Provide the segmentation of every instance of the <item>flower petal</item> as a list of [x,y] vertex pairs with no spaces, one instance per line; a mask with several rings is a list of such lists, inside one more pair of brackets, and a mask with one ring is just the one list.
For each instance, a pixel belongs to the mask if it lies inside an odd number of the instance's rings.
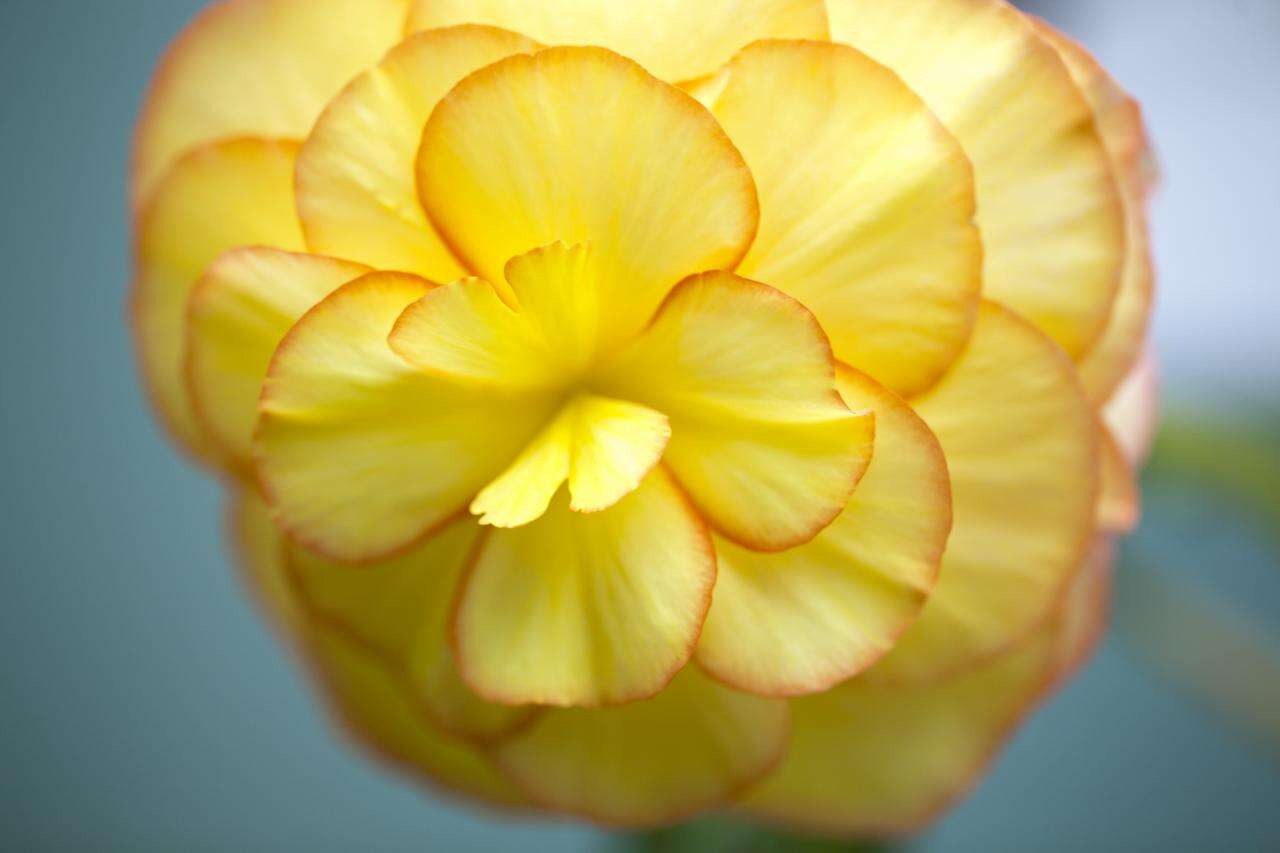
[[530,799],[553,810],[569,812],[612,825],[633,827],[665,824],[727,802],[733,795],[768,772],[780,758],[787,739],[788,716],[785,702],[740,693],[712,682],[695,667],[686,667],[658,696],[616,708],[549,710],[527,730],[499,744],[494,751],[495,761]]
[[1148,348],[1138,362],[1129,372],[1103,409],[1103,419],[1132,466],[1136,469],[1144,465],[1151,451],[1159,422],[1160,406],[1160,383],[1156,355],[1153,349]]
[[808,832],[856,836],[892,835],[920,829],[966,792],[985,769],[1030,704],[1037,698],[1054,664],[1051,632],[1042,632],[1031,641],[974,670],[930,684],[910,687],[886,686],[859,677],[824,693],[791,700],[793,724],[787,756],[781,767],[745,796],[744,806],[747,813]]
[[1055,345],[1028,323],[995,303],[983,303],[971,342],[948,374],[913,406],[938,437],[947,459],[953,493],[953,526],[936,587],[918,620],[872,673],[884,679],[920,681],[968,667],[1022,640],[1049,616],[1093,538],[1099,467],[1096,415],[1084,396],[1071,363]]
[[257,403],[272,355],[280,340],[301,315],[337,287],[370,271],[366,267],[337,259],[257,247],[244,247],[227,251],[209,266],[191,293],[188,304],[188,328],[186,340],[186,370],[191,402],[198,422],[238,468],[247,470],[250,464],[252,434],[257,418]]
[[384,661],[404,683],[434,721],[453,734],[481,740],[497,738],[528,722],[533,709],[486,703],[468,689],[459,676],[447,641],[448,625],[457,586],[480,529],[473,520],[463,518],[402,555],[363,568],[335,564],[296,545],[288,549],[288,565],[300,599],[312,620],[344,633]]
[[436,104],[463,77],[510,54],[531,50],[537,45],[521,35],[490,27],[464,26],[416,34],[394,48],[379,65],[356,78],[323,112],[301,150],[298,163],[298,210],[309,247],[314,251],[355,259],[377,268],[413,272],[434,280],[449,281],[466,273],[430,225],[416,196],[415,163],[424,125]]
[[132,192],[136,204],[143,202],[169,167],[189,149],[214,141],[243,136],[303,139],[331,96],[356,74],[372,64],[402,36],[408,0],[229,0],[209,5],[169,47],[150,88],[135,137]]
[[1045,331],[1075,358],[1081,356],[1104,331],[1118,286],[1125,257],[1125,226],[1119,188],[1090,109],[1056,50],[1037,35],[1029,21],[1005,0],[828,0],[833,41],[848,43],[893,69],[935,112],[960,141],[974,165],[980,226],[985,250],[984,295],[1010,306]]
[[1147,137],[1140,108],[1084,47],[1041,20],[1031,17],[1038,33],[1057,49],[1075,81],[1088,101],[1120,184],[1126,219],[1126,255],[1120,287],[1106,330],[1079,364],[1080,374],[1086,390],[1097,405],[1107,400],[1139,357],[1149,322],[1153,299],[1154,277],[1146,212],[1148,185],[1148,160]]
[[295,144],[243,138],[195,150],[178,162],[154,191],[138,218],[132,309],[141,368],[153,402],[171,433],[185,447],[206,460],[217,461],[220,455],[196,421],[189,398],[183,372],[188,297],[205,268],[227,249],[249,244],[301,250],[302,239],[293,209],[292,175],[296,150]]
[[758,212],[750,172],[713,117],[686,94],[649,76],[637,64],[599,48],[551,48],[532,56],[516,55],[466,77],[436,108],[426,126],[418,159],[418,187],[423,206],[445,240],[477,274],[498,284],[507,260],[554,241],[590,244],[600,293],[600,338],[612,341],[641,327],[666,293],[682,277],[696,270],[730,266],[743,256],[756,228]]
[[1114,541],[1108,537],[1098,537],[1073,579],[1055,618],[1054,673],[1046,689],[1051,692],[1073,677],[1087,664],[1105,635],[1110,619],[1112,576],[1116,551]]
[[829,335],[837,357],[861,369],[900,393],[915,393],[932,384],[963,347],[976,315],[981,283],[982,247],[974,219],[974,174],[962,148],[915,94],[894,73],[847,46],[814,42],[762,42],[746,48],[726,68],[727,79],[710,108],[744,156],[758,185],[761,208],[760,231],[737,273],[772,285],[796,297],[814,312]]
[[606,511],[591,514],[573,513],[562,494],[540,520],[522,527],[492,530],[481,543],[461,592],[454,625],[457,661],[463,676],[477,693],[495,702],[561,705],[614,704],[650,696],[661,690],[690,657],[709,604],[715,577],[715,557],[704,525],[661,469],[656,469],[640,488]]
[[851,413],[835,389],[831,349],[818,323],[803,305],[778,290],[722,271],[691,276],[671,292],[647,329],[616,357],[599,381],[613,396],[639,401],[668,415],[673,430],[665,462],[716,531],[755,550],[781,550],[809,540],[840,513],[871,458],[874,416]]
[[951,523],[950,486],[942,450],[931,431],[903,400],[865,376],[844,367],[838,375],[839,390],[849,407],[874,411],[876,422],[875,454],[866,474],[840,516],[811,542],[777,554],[753,553],[723,540],[717,540],[718,575],[714,598],[697,650],[697,661],[719,680],[762,695],[797,695],[824,690],[866,668],[888,650],[919,611],[934,584]]
[[592,44],[602,46],[634,59],[655,75],[672,83],[688,80],[713,72],[740,48],[760,38],[827,38],[827,24],[823,0],[649,0],[643,3],[624,0],[415,0],[409,16],[409,32],[468,22],[490,24],[525,33],[546,44]]
[[1104,423],[1099,422],[1099,445],[1100,469],[1097,520],[1100,530],[1108,533],[1121,534],[1131,532],[1139,522],[1141,498],[1134,467],[1127,458],[1110,430]]
[[241,581],[272,628],[291,644],[297,644],[305,616],[295,596],[285,568],[286,541],[271,519],[269,508],[257,490],[247,485],[232,488],[227,502],[226,521],[234,559]]
[[464,509],[479,488],[508,465],[551,412],[529,395],[504,394],[421,372],[392,351],[386,339],[402,311],[429,290],[428,282],[406,274],[373,273],[341,287],[305,315],[279,345],[264,387],[255,448],[259,475],[281,527],[313,550],[340,561],[374,560],[398,551]]

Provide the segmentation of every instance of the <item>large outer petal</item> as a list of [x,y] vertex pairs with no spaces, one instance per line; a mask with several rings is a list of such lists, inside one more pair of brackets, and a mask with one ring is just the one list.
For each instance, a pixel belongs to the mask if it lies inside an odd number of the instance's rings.
[[377,268],[413,272],[437,281],[451,281],[465,272],[427,220],[416,194],[415,161],[424,126],[434,106],[457,82],[475,70],[511,54],[532,49],[536,44],[522,36],[490,27],[464,26],[416,34],[392,50],[380,64],[354,80],[326,107],[299,153],[297,177],[299,214],[309,247],[314,251],[350,258]]
[[925,680],[971,665],[1020,641],[1050,614],[1093,536],[1099,473],[1096,417],[1081,388],[1071,363],[1055,345],[1028,323],[997,304],[983,303],[971,343],[946,376],[912,405],[934,431],[946,455],[953,492],[953,527],[936,588],[919,619],[873,672],[890,680]]
[[550,413],[548,406],[526,395],[508,395],[421,372],[392,351],[386,340],[401,312],[430,289],[428,282],[406,274],[373,273],[341,287],[301,318],[278,347],[264,387],[255,448],[259,475],[279,522],[295,539],[332,558],[347,561],[373,560],[397,552],[465,508],[476,491],[509,463]]
[[795,38],[826,39],[828,30],[823,0],[607,0],[415,0],[408,19],[410,32],[468,22],[495,25],[526,34],[546,44],[592,44],[605,47],[636,60],[655,75],[670,82],[685,81],[711,73],[743,46],[762,38]]
[[295,545],[288,548],[287,563],[299,599],[313,620],[345,634],[383,660],[437,724],[458,735],[483,740],[500,736],[527,722],[532,709],[486,703],[471,692],[460,679],[447,640],[449,619],[458,583],[480,529],[472,519],[460,519],[407,553],[363,568],[334,564]]
[[1121,284],[1106,330],[1080,363],[1081,378],[1090,397],[1097,405],[1108,399],[1138,359],[1147,330],[1153,301],[1154,273],[1146,211],[1148,184],[1148,141],[1139,105],[1129,96],[1084,47],[1041,20],[1032,18],[1038,32],[1057,49],[1091,107],[1118,178],[1125,210],[1127,250]]
[[720,539],[716,544],[719,566],[717,586],[696,655],[700,664],[721,680],[766,695],[794,695],[824,690],[866,668],[886,652],[919,611],[934,583],[951,523],[951,494],[945,458],[935,436],[906,403],[872,380],[846,367],[838,376],[840,393],[851,408],[874,411],[876,419],[875,451],[871,465],[840,517],[808,544],[776,554],[753,553]]
[[456,654],[461,674],[478,694],[497,702],[560,705],[614,704],[651,696],[663,689],[691,655],[705,616],[715,579],[715,558],[706,528],[662,469],[657,470],[634,492],[606,511],[587,514],[570,512],[563,492],[541,519],[520,528],[492,530],[481,542],[461,591],[454,626]]
[[251,136],[303,139],[326,103],[349,79],[372,64],[401,38],[409,0],[227,0],[210,4],[170,46],[155,75],[138,126],[134,146],[132,195],[137,204],[145,199],[171,164],[192,147],[227,138]]
[[1029,20],[1003,0],[828,0],[833,40],[853,45],[894,70],[923,98],[961,142],[975,167],[979,221],[985,249],[984,295],[1007,304],[1041,327],[1074,357],[1080,357],[1104,331],[1121,275],[1125,251],[1125,224],[1118,186],[1089,106],[1055,49],[1037,35]]
[[758,236],[736,272],[786,291],[813,311],[830,337],[837,358],[854,365],[900,393],[915,393],[932,383],[960,351],[972,328],[981,288],[982,246],[973,220],[975,200],[972,168],[960,145],[894,73],[845,45],[813,42],[763,42],[744,49],[727,67],[721,91],[709,106],[746,159],[760,191],[761,218]]
[[732,796],[767,773],[782,756],[789,730],[786,702],[744,694],[716,684],[692,667],[686,668],[656,697],[616,708],[548,710],[527,730],[496,746],[493,757],[501,768],[531,800],[553,810],[565,811],[615,826],[647,826],[668,823],[729,801]]
[[820,326],[804,306],[782,292],[724,271],[691,276],[671,292],[646,330],[619,354],[598,380],[612,395],[645,403],[669,416],[672,434],[664,459],[702,514],[722,534],[757,550],[781,550],[811,539],[840,513],[871,459],[874,416],[851,412],[836,392],[831,348]]
[[188,297],[205,268],[227,249],[250,243],[300,251],[303,242],[293,209],[292,174],[297,148],[293,143],[241,138],[192,151],[178,162],[152,194],[137,221],[132,307],[138,355],[150,396],[171,433],[184,447],[209,461],[220,457],[197,423],[188,397],[183,370]]
[[655,79],[634,63],[600,48],[552,48],[532,56],[513,56],[470,75],[440,102],[426,126],[418,161],[418,189],[425,209],[444,239],[479,275],[498,285],[508,259],[557,240],[590,245],[601,290],[601,340],[610,341],[639,328],[678,279],[699,270],[731,266],[743,256],[756,229],[758,213],[754,184],[741,156],[711,115],[688,95]]
[[207,269],[189,297],[185,368],[193,411],[211,440],[215,441],[240,470],[250,466],[252,433],[257,419],[257,403],[270,361],[277,345],[298,318],[337,287],[369,271],[366,267],[337,259],[258,247],[242,247],[223,254]]

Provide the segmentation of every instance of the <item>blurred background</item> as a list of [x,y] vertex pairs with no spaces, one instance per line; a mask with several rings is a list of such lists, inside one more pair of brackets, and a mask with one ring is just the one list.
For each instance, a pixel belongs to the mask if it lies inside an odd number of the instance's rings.
[[[0,5],[0,237],[7,280],[0,288],[0,557],[4,569],[0,602],[0,845],[10,849],[195,850],[602,850],[620,842],[582,827],[502,820],[429,797],[363,760],[332,735],[309,690],[242,594],[224,555],[218,488],[169,449],[138,390],[123,314],[129,270],[124,184],[128,138],[146,81],[165,44],[201,5],[200,0],[4,0]],[[1145,479],[1145,523],[1123,549],[1113,630],[1093,665],[1020,733],[977,793],[910,850],[1280,850],[1280,312],[1276,257],[1280,228],[1280,0],[1029,0],[1023,4],[1088,45],[1142,102],[1161,159],[1163,183],[1153,209],[1160,292],[1154,332],[1164,374],[1166,420]],[[658,849],[713,849],[695,835],[648,839]]]

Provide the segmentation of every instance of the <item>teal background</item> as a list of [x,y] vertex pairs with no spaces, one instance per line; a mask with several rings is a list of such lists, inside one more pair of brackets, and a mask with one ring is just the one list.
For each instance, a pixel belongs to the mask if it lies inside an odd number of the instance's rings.
[[[125,178],[127,141],[143,88],[164,45],[201,4],[193,0],[6,0],[0,6],[0,270],[0,590],[0,846],[23,850],[594,850],[611,839],[581,826],[508,820],[428,796],[367,762],[334,737],[305,684],[251,608],[225,558],[219,488],[179,458],[161,436],[136,383],[124,309],[129,273]],[[1143,637],[1125,626],[1157,582],[1199,591],[1275,634],[1280,596],[1275,519],[1231,499],[1231,487],[1156,459],[1144,529],[1125,552],[1136,570],[1119,581],[1118,627],[1091,668],[1022,731],[978,793],[918,843],[924,850],[1260,850],[1280,848],[1280,750],[1274,734],[1240,725],[1231,708],[1151,662]],[[1263,444],[1277,435],[1280,376],[1276,355],[1275,236],[1280,219],[1280,176],[1274,152],[1280,102],[1280,5],[1271,0],[1135,2],[1027,3],[1089,41],[1146,102],[1167,172],[1156,224],[1163,270],[1160,334],[1173,410],[1203,414],[1228,455],[1237,423],[1265,423]]]

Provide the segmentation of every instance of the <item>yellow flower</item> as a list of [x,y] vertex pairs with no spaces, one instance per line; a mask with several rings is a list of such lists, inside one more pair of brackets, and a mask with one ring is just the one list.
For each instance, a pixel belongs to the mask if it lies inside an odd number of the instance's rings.
[[995,0],[229,0],[209,7],[169,50],[147,99],[135,146],[136,324],[141,368],[160,415],[179,444],[231,482],[236,536],[253,583],[355,737],[411,772],[493,804],[569,813],[624,826],[661,824],[733,802],[757,817],[843,835],[907,830],[937,814],[973,781],[1026,710],[1085,659],[1104,623],[1112,538],[1137,523],[1134,469],[1154,406],[1140,357],[1152,293],[1144,211],[1153,171],[1138,108],[1078,44]]

